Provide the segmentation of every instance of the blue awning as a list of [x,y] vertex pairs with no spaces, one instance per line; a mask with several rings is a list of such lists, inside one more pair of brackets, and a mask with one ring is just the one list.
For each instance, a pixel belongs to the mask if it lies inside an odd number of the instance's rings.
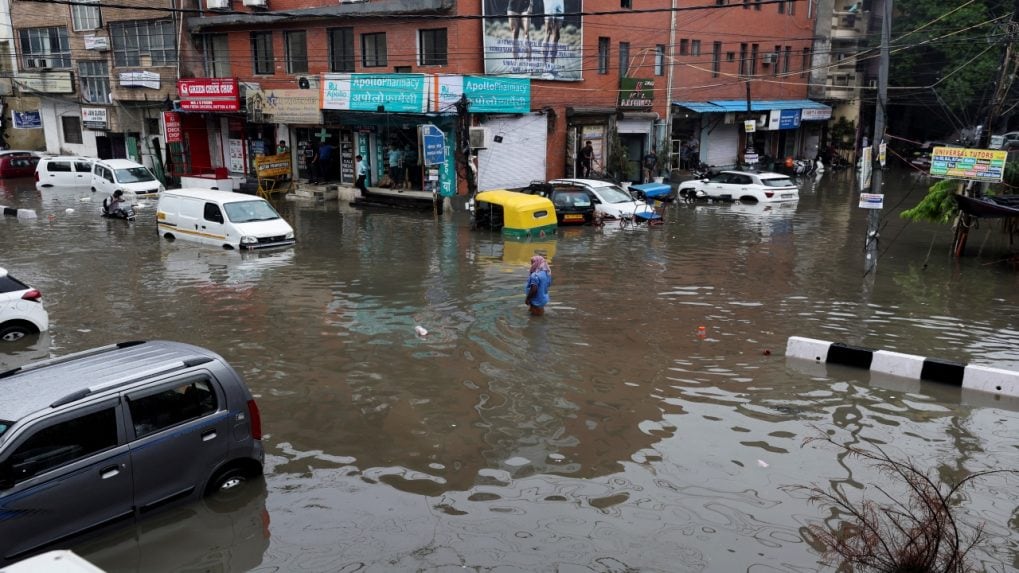
[[[737,100],[686,101],[673,101],[673,105],[688,109],[697,113],[712,113],[747,112],[747,103],[745,99]],[[751,100],[751,111],[789,110],[794,109],[808,109],[831,110],[830,106],[807,99],[795,99],[793,100]]]

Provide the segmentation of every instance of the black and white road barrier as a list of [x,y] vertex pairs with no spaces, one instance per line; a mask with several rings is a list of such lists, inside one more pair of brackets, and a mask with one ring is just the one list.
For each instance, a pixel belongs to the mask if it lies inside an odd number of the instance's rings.
[[979,365],[968,364],[889,351],[872,349],[801,337],[789,337],[785,356],[829,364],[835,364],[868,369],[872,371],[908,378],[947,384],[969,389],[1011,396],[1019,396],[1019,372]]
[[31,209],[22,209],[3,206],[0,206],[0,211],[5,216],[16,217],[20,219],[33,219],[37,218],[36,212]]

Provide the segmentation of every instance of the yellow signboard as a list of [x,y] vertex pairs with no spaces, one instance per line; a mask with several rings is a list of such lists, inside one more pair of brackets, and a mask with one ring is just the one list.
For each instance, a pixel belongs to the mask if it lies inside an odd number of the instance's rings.
[[932,152],[930,172],[931,176],[991,182],[1001,182],[1003,177],[1004,169],[1008,156],[1008,152],[1003,150],[975,149],[946,147],[935,147]]
[[281,154],[266,156],[257,156],[255,159],[255,168],[258,179],[267,178],[271,178],[291,175],[291,156],[289,152]]

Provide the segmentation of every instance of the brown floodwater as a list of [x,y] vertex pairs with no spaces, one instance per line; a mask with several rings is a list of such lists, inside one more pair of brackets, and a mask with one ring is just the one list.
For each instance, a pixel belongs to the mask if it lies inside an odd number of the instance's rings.
[[[878,484],[896,492],[896,484],[832,446],[803,441],[826,431],[840,444],[877,444],[947,480],[988,468],[1019,468],[1019,401],[784,358],[788,336],[804,336],[1019,370],[1019,272],[1006,264],[1007,238],[987,223],[970,236],[970,257],[950,258],[951,229],[902,221],[897,214],[920,198],[929,182],[903,173],[887,174],[878,270],[865,276],[863,243],[868,213],[858,208],[850,172],[804,181],[799,203],[775,206],[678,203],[667,210],[665,225],[651,228],[570,228],[543,242],[519,243],[470,229],[465,215],[353,209],[346,203],[281,201],[277,207],[297,232],[293,249],[242,254],[157,238],[153,204],[141,205],[135,223],[102,219],[84,191],[36,191],[31,181],[3,181],[0,204],[38,210],[38,220],[0,219],[0,265],[41,290],[51,319],[51,332],[0,354],[1,367],[130,339],[170,339],[204,345],[222,354],[243,374],[259,401],[266,433],[267,472],[231,507],[187,506],[78,547],[77,551],[109,571],[812,571],[822,566],[807,526],[839,521],[788,486],[817,484],[879,499]],[[965,522],[985,525],[987,540],[977,553],[981,569],[1001,571],[1019,568],[1019,478],[994,476],[974,483],[960,506]],[[555,279],[546,316],[532,319],[523,302],[528,260],[536,250],[548,254]]]

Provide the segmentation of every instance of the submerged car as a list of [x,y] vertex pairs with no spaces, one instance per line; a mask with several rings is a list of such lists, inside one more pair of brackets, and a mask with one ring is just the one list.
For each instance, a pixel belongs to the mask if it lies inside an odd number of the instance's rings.
[[36,189],[51,188],[87,188],[91,184],[93,165],[96,159],[77,156],[47,156],[40,159],[35,170]]
[[0,151],[0,178],[32,177],[40,158],[35,152],[22,150],[9,150],[5,151]]
[[560,226],[565,225],[577,225],[590,224],[594,221],[595,205],[587,191],[580,186],[568,185],[555,185],[547,183],[532,183],[523,192],[542,196],[551,200],[555,208],[557,222]]
[[569,178],[571,179],[556,179],[548,182],[553,185],[568,185],[580,188],[587,192],[597,211],[603,219],[628,219],[633,217],[636,213],[649,212],[653,210],[646,202],[635,200],[631,194],[614,183],[597,180]]
[[46,331],[49,325],[48,314],[43,305],[40,291],[22,282],[10,275],[6,269],[0,267],[0,344],[15,342],[29,335]]
[[746,202],[750,201],[763,202],[797,201],[799,197],[799,190],[795,183],[786,175],[770,172],[732,171],[722,171],[708,178],[680,183],[678,191],[679,195],[690,199],[705,198],[717,200]]
[[103,197],[111,195],[114,191],[121,190],[131,199],[131,194],[135,198],[155,197],[159,193],[166,189],[148,168],[141,164],[125,159],[98,160],[94,164],[91,179],[91,187],[93,192],[99,193]]

